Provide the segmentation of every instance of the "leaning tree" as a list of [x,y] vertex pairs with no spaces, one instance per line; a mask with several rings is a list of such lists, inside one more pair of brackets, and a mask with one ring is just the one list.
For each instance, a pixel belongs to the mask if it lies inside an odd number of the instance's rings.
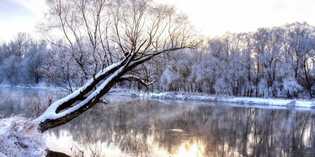
[[142,79],[137,71],[137,66],[159,55],[170,52],[194,47],[196,43],[193,37],[190,25],[186,17],[177,13],[174,8],[147,0],[47,0],[50,10],[44,27],[49,32],[53,32],[56,38],[61,38],[63,41],[62,47],[66,48],[71,59],[79,69],[78,73],[82,73],[83,77],[86,81],[81,87],[75,90],[70,94],[51,104],[44,113],[34,120],[38,124],[41,131],[45,131],[51,128],[64,124],[77,117],[84,112],[96,105],[109,90],[118,83],[125,81],[136,81],[144,85],[148,85],[151,81]]

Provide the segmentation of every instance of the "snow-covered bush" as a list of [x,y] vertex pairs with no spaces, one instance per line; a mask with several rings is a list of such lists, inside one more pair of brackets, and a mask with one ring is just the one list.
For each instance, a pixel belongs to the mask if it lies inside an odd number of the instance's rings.
[[283,82],[283,95],[285,95],[289,97],[293,97],[299,95],[297,94],[303,91],[303,88],[295,79],[291,78],[286,78],[288,79],[284,79]]
[[232,95],[232,89],[230,85],[229,84],[226,79],[225,79],[219,78],[221,79],[218,79],[215,83],[214,87],[216,94],[221,95]]
[[180,78],[179,74],[170,67],[167,67],[162,74],[160,82],[163,89],[166,90],[170,90],[170,87],[172,83],[175,83],[173,82],[180,79]]
[[37,124],[33,123],[31,120],[20,117],[13,117],[9,118],[0,120],[0,157],[46,157],[46,146],[41,133],[37,130]]
[[258,95],[264,97],[268,97],[270,92],[270,88],[269,90],[267,82],[265,79],[261,79],[259,82],[258,87]]

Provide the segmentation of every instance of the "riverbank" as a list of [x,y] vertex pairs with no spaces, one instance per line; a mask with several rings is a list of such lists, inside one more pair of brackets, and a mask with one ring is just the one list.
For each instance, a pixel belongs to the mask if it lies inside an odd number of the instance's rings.
[[315,109],[315,100],[295,99],[290,99],[268,98],[246,97],[217,96],[198,93],[175,92],[146,92],[127,89],[114,89],[109,92],[109,95],[114,95],[134,97],[150,99],[167,100],[176,100],[191,101],[214,102],[232,103],[242,105],[257,105],[280,107],[296,108]]
[[[129,89],[118,88],[114,88],[107,94],[109,95],[124,96],[141,98],[145,99],[168,100],[194,101],[209,102],[214,102],[231,103],[239,105],[245,105],[249,106],[252,105],[256,105],[268,107],[283,107],[292,108],[315,109],[315,99],[291,99],[271,98],[249,97],[243,97],[223,96],[209,95],[201,93],[176,92],[147,92]],[[0,88],[7,88],[14,89],[14,88],[27,90],[56,91],[67,93],[64,88],[51,86],[42,85],[34,86],[18,86],[4,85],[0,85]]]

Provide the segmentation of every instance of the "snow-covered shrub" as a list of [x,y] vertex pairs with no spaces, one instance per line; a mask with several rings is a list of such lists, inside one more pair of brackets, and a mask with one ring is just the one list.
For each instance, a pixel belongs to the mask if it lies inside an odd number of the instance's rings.
[[303,88],[295,79],[291,78],[286,78],[288,79],[284,79],[283,82],[283,91],[282,91],[284,95],[291,97],[293,96],[297,96],[298,94],[299,93],[303,91]]
[[215,83],[214,87],[216,94],[221,95],[232,95],[232,89],[230,85],[229,84],[226,79],[225,79],[219,78],[221,79],[218,79]]
[[248,82],[246,82],[242,84],[241,89],[241,95],[244,96],[250,96],[254,93],[255,89],[255,87],[252,83]]
[[286,95],[283,95],[282,91],[283,83],[282,85],[282,80],[275,80],[274,82],[273,80],[272,89],[273,96],[278,97],[286,97]]
[[167,67],[162,74],[160,82],[162,87],[164,90],[168,90],[170,89],[170,85],[175,81],[180,79],[180,78],[179,74],[170,67]]
[[258,95],[264,97],[268,97],[270,92],[270,88],[269,90],[267,82],[265,79],[261,79],[259,82],[258,87]]
[[0,157],[46,157],[46,146],[41,133],[37,130],[37,124],[34,124],[31,120],[20,117],[13,117],[9,118],[0,120]]

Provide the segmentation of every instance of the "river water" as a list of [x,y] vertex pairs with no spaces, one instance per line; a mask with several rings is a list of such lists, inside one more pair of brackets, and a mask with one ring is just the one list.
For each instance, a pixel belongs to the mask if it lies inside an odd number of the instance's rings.
[[[232,157],[255,156],[259,157],[272,156],[294,157],[315,156],[315,110],[301,110],[257,107],[243,107],[230,104],[197,102],[146,100],[138,98],[115,96],[108,96],[109,104],[99,104],[89,111],[65,125],[46,132],[45,137],[48,146],[51,150],[64,152],[72,156],[83,157]],[[17,115],[29,117],[35,117],[42,112],[44,106],[48,104],[50,99],[55,100],[62,95],[58,90],[14,88],[0,88],[0,117],[7,117]]]

